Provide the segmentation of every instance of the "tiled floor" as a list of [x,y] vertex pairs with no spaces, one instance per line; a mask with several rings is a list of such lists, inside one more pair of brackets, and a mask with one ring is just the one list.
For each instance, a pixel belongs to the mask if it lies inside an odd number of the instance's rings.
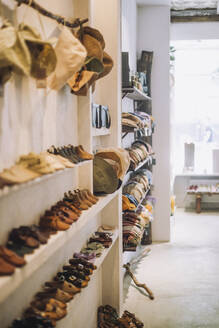
[[129,278],[126,278],[125,288],[124,292],[125,298],[125,308],[134,313],[143,321],[146,328],[219,328],[219,212],[205,212],[198,214],[191,212],[184,212],[184,210],[177,210],[175,216],[174,224],[173,228],[174,232],[174,238],[171,243],[155,244],[151,246],[152,251],[150,255],[142,260],[138,265],[135,272],[137,277],[140,282],[144,282],[153,290],[156,299],[152,301],[136,288],[132,282],[127,290],[127,286],[130,282]]

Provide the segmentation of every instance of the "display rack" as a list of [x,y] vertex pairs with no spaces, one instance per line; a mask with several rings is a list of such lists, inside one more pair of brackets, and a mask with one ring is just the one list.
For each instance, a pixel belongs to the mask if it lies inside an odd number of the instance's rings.
[[121,131],[125,134],[122,135],[122,139],[123,139],[130,133],[138,133],[136,132],[141,131],[143,132],[145,136],[151,136],[153,132],[153,130],[149,128],[134,128],[134,129],[127,132],[127,130],[125,133],[124,129]]
[[[129,108],[129,113],[131,105],[134,113],[136,110],[140,102],[142,109],[142,104],[148,104],[150,108],[149,111],[140,109],[141,111],[145,111],[149,114],[152,114],[151,110],[152,106],[152,98],[147,95],[136,87],[131,87],[127,88],[122,88],[123,100],[124,101],[123,112],[127,111],[126,107]],[[140,129],[135,128],[125,131],[125,128],[122,128],[122,139],[124,147],[130,147],[130,145],[136,138],[138,132],[141,132],[141,130],[145,130],[143,132],[144,137],[149,137],[146,142],[152,143],[152,136],[154,132],[154,125],[153,123],[152,128],[148,128]],[[151,167],[155,164],[155,160],[151,156],[146,159],[137,166],[134,171],[136,171],[141,168],[146,167]],[[137,256],[138,252],[134,251],[130,252],[131,253],[131,257],[127,255],[127,251],[123,253],[123,263],[127,263],[127,259]],[[149,187],[139,203],[136,210],[138,209],[147,195],[152,189]],[[126,184],[130,177],[130,170],[124,180]],[[127,102],[124,98],[130,99],[129,101],[130,103],[132,99],[132,104]],[[132,138],[124,138],[130,135],[133,134]]]
[[[16,153],[11,153],[6,162],[12,164],[18,156],[29,151],[37,152],[47,149],[52,144],[59,146],[69,143],[75,145],[82,144],[87,151],[91,152],[95,149],[97,144],[101,147],[108,146],[121,147],[121,128],[120,51],[120,3],[116,0],[67,0],[64,5],[57,0],[48,1],[47,8],[50,12],[55,12],[62,16],[80,17],[82,21],[88,17],[90,25],[100,30],[104,37],[106,44],[106,50],[113,58],[114,66],[110,74],[96,83],[96,90],[94,94],[89,93],[87,97],[78,97],[71,94],[67,86],[59,92],[53,91],[47,93],[41,90],[37,90],[34,82],[27,78],[23,78],[21,82],[13,81],[8,83],[4,95],[6,101],[2,105],[1,112],[19,109],[20,120],[11,123],[13,128],[17,124],[15,132],[4,128],[1,135],[8,140],[11,149],[16,149]],[[13,320],[21,315],[28,306],[33,297],[42,287],[45,281],[51,280],[56,272],[60,270],[65,262],[81,249],[93,232],[97,230],[100,225],[107,224],[115,228],[112,246],[96,261],[98,267],[89,284],[72,302],[68,307],[68,316],[56,324],[58,328],[66,327],[97,328],[97,307],[103,304],[110,304],[121,314],[123,301],[122,290],[122,228],[121,189],[110,195],[100,198],[97,204],[82,213],[77,222],[73,223],[69,230],[52,235],[47,244],[41,246],[30,255],[25,256],[27,264],[22,268],[16,269],[14,274],[9,277],[0,277],[0,310],[1,328],[8,328]],[[67,169],[38,178],[22,185],[4,188],[0,193],[0,211],[1,217],[0,244],[5,244],[10,230],[21,225],[30,225],[39,222],[40,216],[55,203],[63,198],[64,192],[78,188],[87,188],[93,191],[93,161],[88,161],[77,165],[71,169]],[[93,102],[107,105],[112,108],[111,115],[112,123],[110,131],[93,131],[90,106]],[[25,16],[28,23],[38,29],[39,17],[30,7]],[[51,35],[57,27],[57,23],[41,16],[46,34]],[[17,11],[19,17],[24,17],[25,6],[20,6]],[[11,97],[11,89],[19,94],[19,97]],[[24,121],[24,116],[31,113],[30,121]],[[103,14],[106,10],[108,16],[107,20],[103,19]],[[14,134],[19,136],[19,140],[13,139]],[[26,145],[27,133],[30,142]],[[11,119],[17,119],[15,113]],[[17,143],[23,140],[22,146]]]
[[143,100],[144,101],[152,101],[152,98],[148,96],[148,95],[137,88],[135,87],[131,87],[127,88],[122,88],[123,98],[126,97],[133,100],[139,101]]

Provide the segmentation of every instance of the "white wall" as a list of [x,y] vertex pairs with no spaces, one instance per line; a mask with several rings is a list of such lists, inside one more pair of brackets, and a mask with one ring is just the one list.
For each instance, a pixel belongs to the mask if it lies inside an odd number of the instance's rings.
[[[0,98],[0,170],[11,166],[20,155],[32,151],[39,152],[46,149],[53,144],[58,146],[71,143],[77,143],[77,97],[71,94],[68,87],[63,88],[60,92],[51,91],[48,95],[46,89],[37,89],[35,80],[30,78],[18,76],[15,76],[5,85],[4,96]],[[49,37],[58,26],[56,22],[50,19],[41,16],[45,32],[41,28],[37,12],[26,6],[21,6],[18,11],[19,22],[23,21],[38,29],[43,38]],[[41,0],[37,2],[51,11],[67,17],[74,17],[73,0],[65,0],[65,6],[58,0],[49,0],[45,1]],[[10,15],[9,11],[4,10],[8,18]]]
[[131,70],[136,71],[136,43],[137,17],[137,13],[136,0],[122,0],[122,51],[125,52],[129,52],[129,65]]
[[195,39],[193,40],[204,39],[219,39],[219,22],[193,22],[191,23],[173,23],[172,22],[170,32],[171,30],[171,40],[190,40]]
[[153,175],[154,189],[153,194],[157,200],[155,211],[155,219],[152,227],[153,241],[168,241],[170,238],[170,138],[169,134],[170,126],[169,101],[169,32],[170,10],[169,6],[142,6],[138,8],[137,31],[138,38],[137,45],[138,54],[140,55],[142,50],[154,51],[154,59],[152,69],[152,115],[154,116],[156,125],[153,137],[153,147],[156,154],[156,159],[157,163],[153,170]]
[[[129,52],[129,66],[131,71],[136,72],[137,62],[137,49],[136,51],[137,45],[137,11],[136,0],[122,0],[122,52]],[[133,101],[125,97],[122,101],[122,111],[124,112],[133,111]],[[134,140],[134,134],[130,133],[123,140],[122,144],[124,148],[129,147]]]

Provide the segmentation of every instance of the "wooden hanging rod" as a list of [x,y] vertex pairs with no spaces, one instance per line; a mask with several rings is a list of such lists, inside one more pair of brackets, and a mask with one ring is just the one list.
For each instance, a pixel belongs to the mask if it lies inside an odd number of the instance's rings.
[[67,21],[64,17],[57,15],[54,14],[48,11],[42,7],[33,0],[32,1],[28,0],[14,0],[18,3],[18,7],[19,6],[23,4],[27,5],[36,10],[41,14],[45,16],[55,20],[59,23],[64,25],[70,28],[74,28],[78,27],[83,24],[89,21],[86,19],[81,20],[78,18],[77,18],[72,22]]

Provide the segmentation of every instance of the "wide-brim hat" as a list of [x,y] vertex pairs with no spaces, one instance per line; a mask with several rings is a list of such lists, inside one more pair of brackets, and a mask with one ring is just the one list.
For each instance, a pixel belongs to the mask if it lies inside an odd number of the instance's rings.
[[114,192],[118,189],[119,185],[119,180],[115,171],[111,165],[106,161],[102,158],[97,156],[94,156],[93,165],[93,185],[94,193],[105,193],[109,194]]
[[85,70],[80,71],[82,72],[76,72],[78,73],[74,74],[72,78],[68,80],[68,85],[70,86],[71,90],[72,93],[77,95],[86,96],[88,92],[89,88],[95,81],[98,75],[96,72],[89,71]]
[[99,74],[98,79],[102,78],[111,72],[112,69],[114,64],[113,61],[112,57],[104,51],[103,54],[103,71]]
[[[8,68],[8,70],[14,71],[15,73],[20,74],[29,75],[31,68],[31,56],[25,41],[15,28],[6,21],[0,29],[0,68],[4,68]],[[6,78],[2,77],[0,78],[4,80],[8,80],[8,71],[5,69],[0,74],[6,74]]]
[[43,41],[40,35],[37,30],[30,26],[22,23],[18,28],[18,34],[25,42],[27,46],[30,53],[31,59],[31,68],[30,75],[37,79],[44,79],[48,77],[55,69],[57,61],[56,54],[54,49],[52,45],[49,41]]
[[129,154],[125,149],[119,148],[106,148],[104,149],[100,149],[96,154],[96,156],[98,156],[102,158],[109,159],[113,160],[119,164],[120,169],[118,173],[118,178],[123,179],[130,165],[130,158]]

